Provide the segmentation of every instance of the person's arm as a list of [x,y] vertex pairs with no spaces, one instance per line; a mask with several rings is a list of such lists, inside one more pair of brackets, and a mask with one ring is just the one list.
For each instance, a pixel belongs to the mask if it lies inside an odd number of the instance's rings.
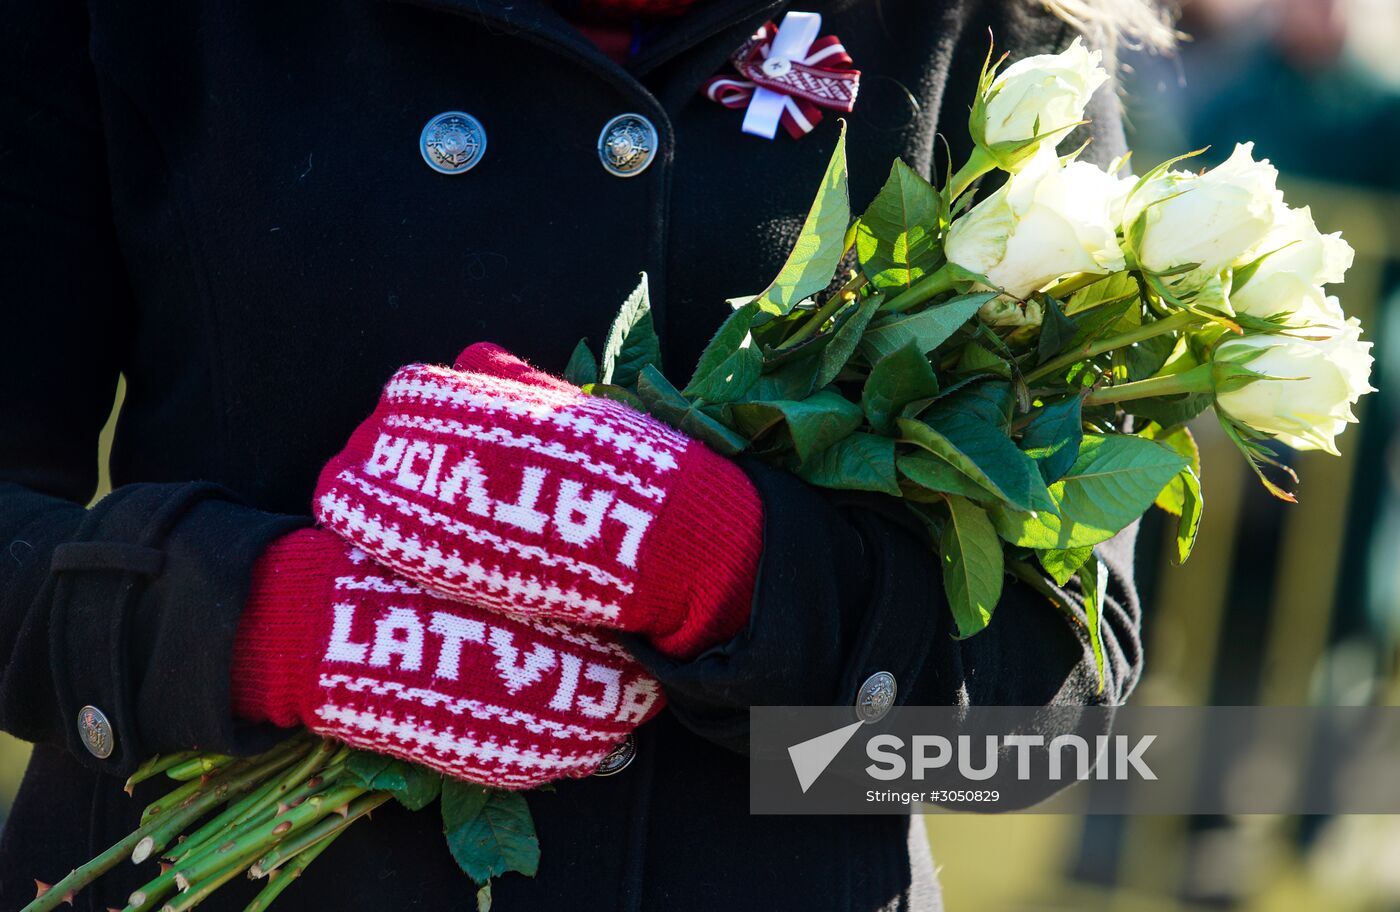
[[779,471],[748,460],[744,464],[765,502],[764,546],[749,625],[740,635],[688,661],[672,660],[637,638],[628,645],[665,685],[671,710],[692,730],[733,750],[747,751],[750,705],[854,705],[863,682],[878,671],[894,676],[897,705],[1085,705],[1122,703],[1135,684],[1141,668],[1139,607],[1133,581],[1132,556],[1136,524],[1096,549],[1110,572],[1103,613],[1106,680],[1100,693],[1080,595],[1074,590],[1058,590],[1074,611],[1074,620],[1027,584],[1007,578],[1001,600],[986,630],[960,640],[943,592],[939,564],[922,535],[903,521],[899,504],[831,496]]
[[[63,744],[86,762],[112,773],[126,772],[156,751],[196,746],[225,751],[258,749],[277,736],[272,726],[236,726],[229,711],[228,668],[251,565],[269,541],[311,519],[271,515],[243,506],[229,493],[207,483],[126,485],[86,510],[97,484],[97,437],[111,409],[127,346],[132,312],[110,210],[100,113],[82,4],[66,2],[34,3],[0,0],[0,18],[7,23],[0,49],[0,293],[4,299],[0,348],[0,728],[26,740]],[[101,761],[86,750],[78,728],[79,709],[89,704],[102,711],[114,727],[113,751]]]

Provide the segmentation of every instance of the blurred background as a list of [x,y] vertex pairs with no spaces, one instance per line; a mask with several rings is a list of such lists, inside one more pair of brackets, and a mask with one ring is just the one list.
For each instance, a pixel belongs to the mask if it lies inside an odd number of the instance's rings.
[[[1161,523],[1145,526],[1139,560],[1148,653],[1147,675],[1133,699],[1141,704],[1274,704],[1400,702],[1395,646],[1400,629],[1400,396],[1385,376],[1400,371],[1400,22],[1400,0],[1186,0],[1180,25],[1190,37],[1174,59],[1125,54],[1124,101],[1137,170],[1183,152],[1209,145],[1202,166],[1225,159],[1238,139],[1254,139],[1257,154],[1276,163],[1290,204],[1309,205],[1322,232],[1342,230],[1357,256],[1342,293],[1347,311],[1361,319],[1377,355],[1376,393],[1360,403],[1361,424],[1341,437],[1341,460],[1320,454],[1286,455],[1303,479],[1296,507],[1270,499],[1208,416],[1194,427],[1205,467],[1205,519],[1189,570],[1172,567]],[[1093,909],[1150,912],[1232,909],[1284,912],[1400,910],[1400,817],[1220,818],[938,815],[925,818],[951,912]],[[0,734],[0,824],[21,776],[28,747]]]
[[[1139,557],[1147,651],[1146,676],[1132,700],[1146,705],[1400,703],[1397,638],[1400,633],[1400,395],[1391,379],[1400,369],[1400,0],[1186,0],[1179,27],[1190,36],[1174,59],[1127,53],[1123,96],[1135,169],[1140,173],[1166,158],[1209,145],[1200,165],[1222,162],[1238,140],[1255,140],[1255,154],[1276,164],[1289,204],[1310,206],[1321,231],[1342,231],[1357,255],[1340,296],[1375,344],[1377,393],[1363,398],[1355,425],[1338,442],[1343,457],[1283,452],[1301,477],[1298,506],[1277,502],[1260,487],[1209,414],[1193,426],[1203,456],[1206,511],[1198,543],[1188,568],[1172,566],[1161,521],[1145,524]],[[924,818],[951,912],[1093,909],[1153,912],[1230,909],[1287,912],[1400,910],[1400,817],[1134,817],[937,815]]]

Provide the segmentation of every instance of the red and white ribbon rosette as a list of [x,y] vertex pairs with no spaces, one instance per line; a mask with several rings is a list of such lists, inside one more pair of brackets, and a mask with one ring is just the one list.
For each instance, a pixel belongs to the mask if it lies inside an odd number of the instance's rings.
[[701,90],[708,98],[732,109],[747,108],[743,132],[772,139],[780,123],[795,140],[807,135],[822,118],[822,108],[852,112],[858,91],[860,73],[837,36],[829,35],[818,39],[822,17],[816,13],[788,12],[780,28],[770,20],[730,57],[738,76],[722,75],[712,77]]

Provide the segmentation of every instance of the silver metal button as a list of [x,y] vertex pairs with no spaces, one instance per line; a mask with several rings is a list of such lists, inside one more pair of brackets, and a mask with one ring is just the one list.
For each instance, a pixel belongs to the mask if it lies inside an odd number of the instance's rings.
[[629,734],[626,739],[615,747],[605,756],[593,775],[601,777],[611,776],[625,769],[633,760],[637,753],[637,749],[635,736]]
[[452,111],[440,114],[430,120],[424,128],[420,136],[420,150],[425,161],[432,169],[444,174],[459,174],[468,171],[480,162],[485,153],[487,145],[486,133],[480,122],[473,116],[464,112]]
[[619,177],[633,177],[645,171],[656,157],[659,141],[656,129],[648,119],[636,113],[626,113],[613,118],[604,126],[598,138],[597,151],[603,167],[610,173]]
[[94,706],[87,705],[81,708],[78,715],[78,727],[85,746],[91,754],[100,759],[105,759],[111,755],[114,749],[115,741],[111,724],[103,712]]
[[885,717],[893,706],[897,690],[897,686],[894,676],[888,672],[880,671],[870,676],[859,689],[855,705],[856,716],[861,722],[874,723]]

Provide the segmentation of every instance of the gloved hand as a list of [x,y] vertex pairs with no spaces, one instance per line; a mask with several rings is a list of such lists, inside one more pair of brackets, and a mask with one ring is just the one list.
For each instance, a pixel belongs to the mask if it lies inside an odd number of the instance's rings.
[[496,346],[478,343],[463,352],[453,369],[417,364],[402,368],[389,380],[376,409],[320,474],[313,510],[324,525],[407,577],[448,596],[516,615],[548,617],[645,633],[660,650],[682,659],[735,635],[747,622],[761,544],[762,504],[747,477],[737,466],[698,443],[615,400],[588,396],[572,385],[538,371]]
[[244,719],[305,727],[364,749],[422,764],[451,776],[501,788],[529,788],[554,779],[587,776],[627,734],[658,711],[664,702],[658,683],[605,634],[541,620],[516,620],[436,596],[378,565],[330,532],[308,528],[277,539],[255,564],[252,588],[235,641],[232,702],[235,714]]

